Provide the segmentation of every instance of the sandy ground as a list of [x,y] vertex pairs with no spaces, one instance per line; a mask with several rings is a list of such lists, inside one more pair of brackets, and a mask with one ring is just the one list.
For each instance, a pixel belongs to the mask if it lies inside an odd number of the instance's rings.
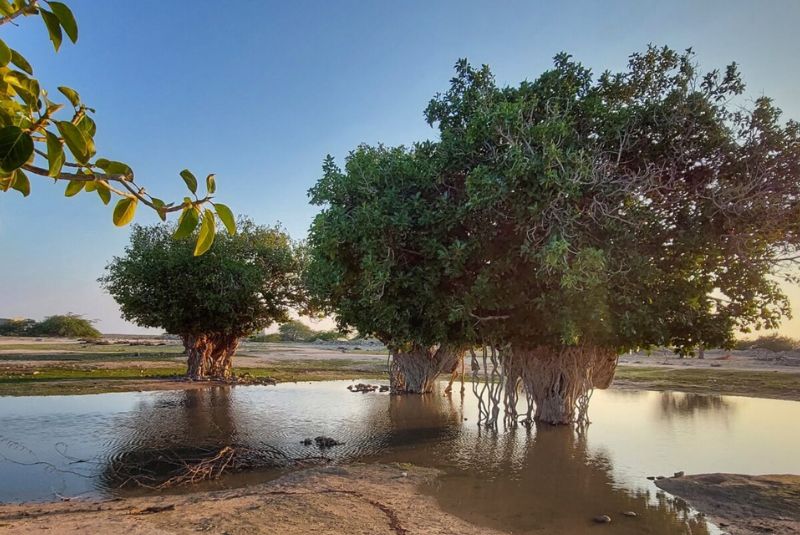
[[681,358],[669,350],[656,350],[649,353],[628,353],[620,356],[619,363],[623,366],[638,366],[680,368],[713,368],[737,370],[777,371],[794,372],[800,371],[800,351],[775,352],[761,349],[743,350],[706,350],[704,359],[694,358]]
[[731,535],[748,535],[768,533],[779,535],[800,534],[800,475],[772,475],[752,476],[733,474],[701,474],[668,479],[656,480],[656,485],[664,490],[685,500],[696,509],[706,514],[709,519]]
[[194,534],[200,532],[219,534],[283,534],[288,535],[334,533],[353,535],[453,534],[470,535],[491,535],[501,533],[486,528],[473,526],[439,509],[434,498],[418,493],[417,486],[437,476],[436,470],[382,465],[351,465],[308,469],[288,475],[269,483],[235,490],[105,501],[75,501],[67,503],[0,505],[0,534],[37,533],[60,534],[119,533],[129,535],[157,534],[161,535]]

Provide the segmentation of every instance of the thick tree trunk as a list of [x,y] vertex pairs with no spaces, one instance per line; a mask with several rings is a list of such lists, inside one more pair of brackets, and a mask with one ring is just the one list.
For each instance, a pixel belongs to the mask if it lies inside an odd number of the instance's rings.
[[184,334],[182,338],[187,357],[187,378],[194,380],[203,380],[207,379],[222,380],[229,379],[232,375],[232,358],[238,346],[238,337],[224,334]]
[[527,394],[529,401],[535,404],[534,421],[558,425],[576,422],[586,422],[588,403],[593,388],[608,388],[613,378],[617,362],[616,353],[611,349],[592,346],[572,346],[560,348],[539,347],[531,348],[513,348],[514,358],[518,366],[522,366],[521,383]]
[[457,363],[459,359],[463,357],[464,352],[448,346],[440,346],[436,348],[430,348],[416,347],[410,351],[391,350],[392,359],[390,366],[390,392],[394,394],[406,394],[411,393],[420,394],[433,392],[438,376],[444,371],[451,371]]

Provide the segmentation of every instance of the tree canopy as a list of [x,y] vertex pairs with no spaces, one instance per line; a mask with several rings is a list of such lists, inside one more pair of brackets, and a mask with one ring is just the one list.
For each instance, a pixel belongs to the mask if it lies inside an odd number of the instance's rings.
[[213,351],[216,346],[225,345],[228,358],[233,355],[239,338],[267,327],[274,322],[287,322],[290,307],[299,302],[302,292],[299,283],[299,265],[294,246],[287,234],[281,228],[260,226],[241,218],[236,235],[220,235],[205,255],[195,258],[193,238],[173,239],[173,229],[170,225],[133,227],[130,243],[123,256],[114,258],[107,266],[100,283],[117,301],[125,319],[141,326],[163,328],[167,333],[180,335],[188,349]]
[[526,344],[597,344],[621,349],[664,344],[686,353],[700,344],[729,345],[737,329],[774,328],[790,308],[775,279],[785,259],[793,259],[798,243],[800,176],[800,129],[795,121],[781,122],[781,113],[767,97],[758,98],[749,109],[736,99],[745,90],[736,65],[702,73],[692,53],[652,47],[631,56],[627,71],[594,75],[564,53],[556,57],[553,69],[517,87],[498,88],[487,66],[477,70],[462,60],[449,91],[431,101],[425,116],[440,127],[440,149],[456,165],[464,166],[469,231],[483,265],[472,281],[469,301],[479,316],[500,316],[504,319],[481,326],[489,335]]
[[92,325],[93,321],[85,319],[80,315],[70,313],[63,315],[54,315],[46,318],[40,322],[30,319],[11,320],[4,324],[0,325],[0,335],[10,336],[43,337],[92,338],[99,338],[102,334]]
[[[427,121],[438,128],[439,140],[395,148],[361,146],[349,154],[343,172],[328,157],[320,181],[311,191],[311,201],[324,207],[310,228],[309,290],[345,325],[376,336],[391,346],[480,343],[503,350],[514,390],[518,377],[546,378],[527,392],[539,405],[553,407],[552,421],[569,421],[572,406],[587,388],[609,385],[619,350],[668,345],[685,354],[700,346],[729,346],[736,331],[774,327],[791,311],[777,279],[793,275],[784,268],[797,260],[800,220],[800,128],[795,121],[782,122],[780,110],[765,96],[749,104],[742,98],[745,88],[735,63],[721,70],[701,71],[693,52],[652,47],[630,56],[627,70],[596,75],[566,54],[556,55],[553,68],[516,86],[498,87],[488,66],[476,68],[461,59],[448,90],[434,97],[425,111]],[[515,352],[526,363],[510,365]],[[576,371],[565,380],[567,367]]]
[[[199,226],[195,254],[203,254],[214,242],[217,217],[229,233],[235,232],[235,217],[226,205],[213,201],[216,190],[215,174],[209,174],[205,181],[206,194],[198,194],[198,179],[186,168],[180,174],[190,194],[179,202],[167,202],[154,196],[142,185],[138,183],[130,166],[120,161],[98,156],[95,141],[97,126],[92,117],[95,110],[84,103],[76,89],[65,86],[57,87],[62,102],[51,100],[55,96],[43,88],[33,74],[33,68],[20,52],[10,48],[0,38],[0,193],[13,189],[26,197],[32,192],[28,173],[66,183],[65,196],[71,197],[83,192],[96,194],[105,205],[109,204],[114,196],[118,197],[113,212],[113,223],[118,226],[125,226],[133,220],[138,205],[142,204],[156,211],[163,221],[171,213],[180,212],[179,236],[189,235]],[[78,27],[71,9],[62,2],[42,0],[0,0],[0,26],[15,22],[19,18],[38,16],[42,19],[54,48],[58,52],[65,36],[74,43],[78,40]]]

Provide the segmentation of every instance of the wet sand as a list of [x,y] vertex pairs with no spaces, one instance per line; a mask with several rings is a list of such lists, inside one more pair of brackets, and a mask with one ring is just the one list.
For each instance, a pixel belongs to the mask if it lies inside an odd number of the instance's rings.
[[315,533],[367,534],[374,535],[435,534],[490,535],[501,533],[484,527],[475,527],[439,509],[434,498],[420,493],[417,487],[434,479],[439,474],[436,470],[396,465],[350,465],[308,469],[293,473],[272,482],[233,490],[100,501],[77,501],[41,504],[0,505],[0,534],[35,533],[64,534],[109,533],[175,535],[201,532],[233,535],[277,533],[291,535]]

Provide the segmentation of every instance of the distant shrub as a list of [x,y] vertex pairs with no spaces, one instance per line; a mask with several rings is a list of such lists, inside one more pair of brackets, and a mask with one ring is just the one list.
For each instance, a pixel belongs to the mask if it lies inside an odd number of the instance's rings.
[[338,340],[344,336],[341,333],[335,330],[329,331],[316,331],[308,341],[334,341]]
[[48,317],[44,320],[35,324],[31,330],[31,336],[56,337],[79,338],[101,338],[101,333],[92,326],[93,321],[87,320],[80,315],[69,313],[65,315],[56,315]]
[[0,335],[11,336],[46,337],[87,338],[93,339],[101,337],[101,333],[92,326],[92,321],[84,319],[81,315],[69,313],[68,314],[51,316],[40,322],[30,319],[12,320],[0,326]]
[[737,341],[735,349],[765,349],[776,352],[785,351],[790,351],[800,347],[800,341],[790,337],[774,334],[762,336],[754,340],[743,340]]
[[34,319],[12,319],[0,326],[0,336],[32,336],[31,331],[37,323]]
[[260,334],[251,336],[247,339],[252,342],[277,342],[281,341],[281,335],[278,333],[272,333],[270,334]]

